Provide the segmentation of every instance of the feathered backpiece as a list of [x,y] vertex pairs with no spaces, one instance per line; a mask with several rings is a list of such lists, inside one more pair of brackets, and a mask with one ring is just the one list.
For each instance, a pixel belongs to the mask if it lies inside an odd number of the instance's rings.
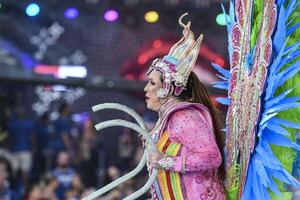
[[188,14],[186,13],[179,18],[179,23],[182,28],[183,26],[183,37],[175,44],[173,46],[168,54],[161,59],[155,59],[149,69],[147,74],[151,72],[154,69],[159,70],[162,74],[163,83],[163,87],[157,91],[157,96],[161,98],[165,98],[169,94],[170,90],[171,83],[174,82],[175,86],[174,94],[177,96],[182,92],[187,83],[190,74],[195,65],[199,52],[203,36],[202,33],[196,41],[194,39],[194,33],[190,30],[191,22],[189,22],[186,24],[182,23],[182,18]]
[[[300,149],[298,145],[293,142],[293,135],[285,128],[300,129],[300,124],[280,118],[280,113],[300,106],[300,96],[289,97],[294,91],[294,86],[283,90],[282,87],[288,79],[294,78],[300,70],[299,56],[300,52],[299,48],[300,42],[289,42],[291,37],[299,26],[299,22],[295,24],[296,18],[291,17],[300,4],[295,0],[286,1],[280,0],[231,0],[230,5],[230,20],[227,18],[227,26],[229,45],[230,71],[226,70],[215,64],[212,65],[223,75],[217,75],[225,81],[214,83],[215,87],[228,90],[228,98],[217,98],[221,103],[228,105],[226,121],[226,147],[225,151],[227,177],[225,182],[228,195],[228,199],[265,199],[276,198],[281,199],[287,195],[282,183],[288,184],[300,187],[299,182],[291,175],[289,170],[293,159],[293,152]],[[279,146],[286,147],[292,152],[284,158],[277,155]]]

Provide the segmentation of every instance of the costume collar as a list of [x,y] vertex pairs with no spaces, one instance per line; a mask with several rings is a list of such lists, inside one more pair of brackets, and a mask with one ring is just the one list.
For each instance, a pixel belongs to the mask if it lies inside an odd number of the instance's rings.
[[162,105],[158,113],[159,118],[162,119],[164,115],[174,108],[179,104],[182,102],[183,101],[181,101],[177,98],[172,98],[170,99],[165,103]]

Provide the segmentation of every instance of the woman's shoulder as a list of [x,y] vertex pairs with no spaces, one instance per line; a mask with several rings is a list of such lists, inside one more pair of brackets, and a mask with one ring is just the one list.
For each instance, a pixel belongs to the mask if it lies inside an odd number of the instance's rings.
[[200,123],[198,122],[204,121],[210,125],[212,125],[211,117],[208,108],[201,104],[197,103],[183,103],[182,105],[177,107],[177,109],[174,109],[170,114],[168,118],[168,121],[171,122],[180,122],[189,123],[195,122]]
[[176,109],[174,109],[172,113],[171,112],[170,117],[176,117],[189,116],[193,116],[197,115],[202,114],[206,115],[210,113],[209,112],[208,108],[203,105],[199,103],[184,103]]
[[189,131],[192,129],[198,129],[201,127],[212,127],[212,123],[211,119],[210,114],[207,108],[201,104],[191,104],[186,106],[185,106],[173,111],[170,116],[168,120],[168,127],[171,133],[176,133],[180,135],[181,135],[182,132]]

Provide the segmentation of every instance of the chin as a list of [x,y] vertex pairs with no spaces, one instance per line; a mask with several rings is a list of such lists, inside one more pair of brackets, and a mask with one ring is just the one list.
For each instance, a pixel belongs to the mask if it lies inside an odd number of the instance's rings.
[[146,107],[150,110],[152,110],[152,108],[147,102]]
[[150,110],[155,111],[151,105],[150,106],[148,102],[146,105],[146,107]]

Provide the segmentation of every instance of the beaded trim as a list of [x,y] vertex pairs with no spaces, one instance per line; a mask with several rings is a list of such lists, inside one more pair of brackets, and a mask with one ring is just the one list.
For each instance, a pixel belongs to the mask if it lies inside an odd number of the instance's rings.
[[165,156],[166,157],[164,157],[158,161],[158,164],[163,168],[167,170],[172,170],[176,163],[175,159],[174,158]]

